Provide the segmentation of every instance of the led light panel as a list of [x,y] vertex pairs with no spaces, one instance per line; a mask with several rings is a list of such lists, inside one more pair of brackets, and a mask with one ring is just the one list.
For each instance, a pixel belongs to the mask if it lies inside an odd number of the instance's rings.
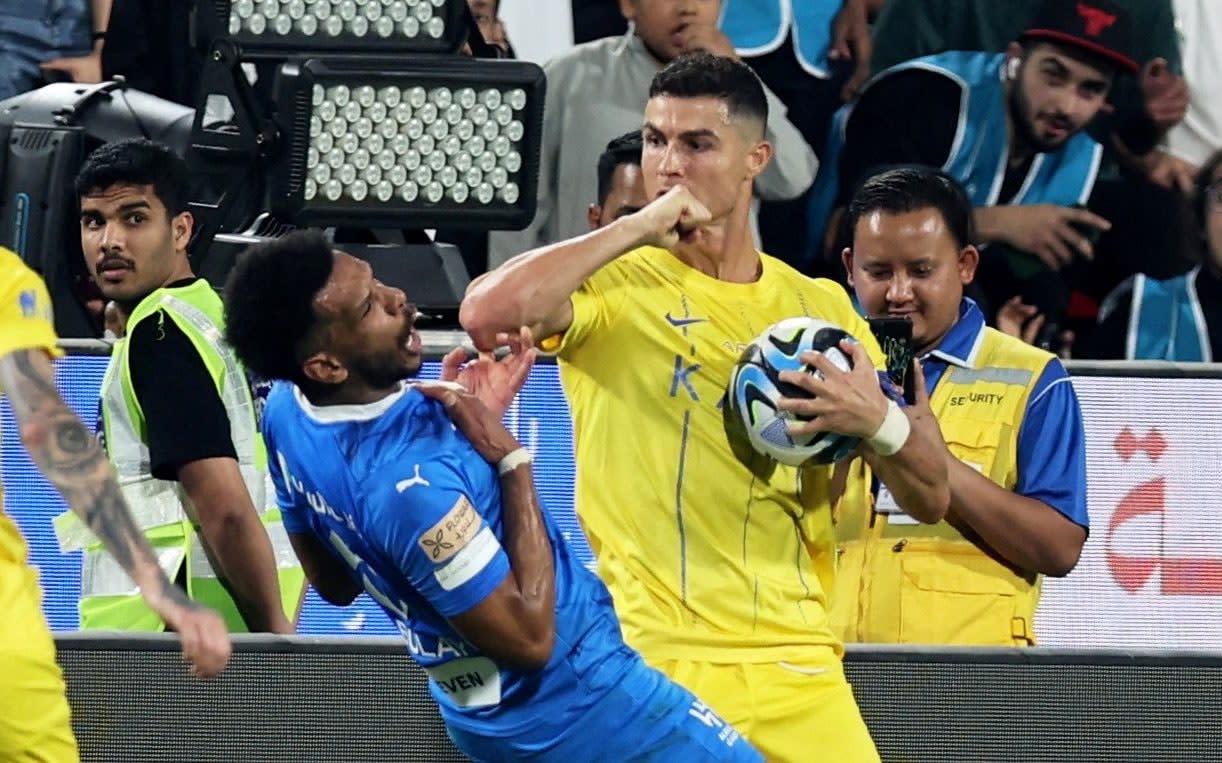
[[209,42],[219,37],[230,39],[241,47],[244,57],[335,52],[454,52],[466,37],[462,24],[463,0],[213,0],[200,2],[197,11],[200,27]]
[[410,217],[415,225],[425,227],[457,223],[473,227],[522,227],[533,218],[544,89],[542,71],[527,62],[455,59],[426,62],[401,72],[352,66],[344,70],[332,62],[313,61],[282,67],[278,88],[281,129],[288,133],[289,157],[285,171],[273,174],[273,205],[301,222],[357,223],[363,220]]

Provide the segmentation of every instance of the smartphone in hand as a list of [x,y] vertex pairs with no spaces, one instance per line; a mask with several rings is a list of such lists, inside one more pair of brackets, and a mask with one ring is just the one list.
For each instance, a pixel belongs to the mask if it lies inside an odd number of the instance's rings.
[[915,403],[915,374],[911,371],[916,349],[913,344],[912,323],[909,318],[884,317],[868,319],[868,323],[887,360],[887,370],[893,381],[902,388],[904,399],[910,404]]

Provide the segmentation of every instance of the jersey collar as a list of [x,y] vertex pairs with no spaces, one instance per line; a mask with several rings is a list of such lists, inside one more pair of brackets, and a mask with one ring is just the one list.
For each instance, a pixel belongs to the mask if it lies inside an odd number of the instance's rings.
[[305,414],[319,423],[359,422],[376,419],[396,404],[410,387],[400,382],[399,389],[380,400],[366,404],[349,404],[322,406],[316,406],[309,402],[298,387],[293,386],[294,397]]
[[972,299],[963,296],[960,306],[958,319],[943,338],[937,347],[929,352],[921,359],[936,358],[949,364],[969,369],[975,368],[976,359],[984,336],[985,322],[983,313]]

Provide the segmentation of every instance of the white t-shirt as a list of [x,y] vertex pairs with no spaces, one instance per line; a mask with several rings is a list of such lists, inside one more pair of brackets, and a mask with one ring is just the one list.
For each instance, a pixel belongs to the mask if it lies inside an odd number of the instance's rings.
[[1173,0],[1177,29],[1179,33],[1184,74],[1189,88],[1190,101],[1184,121],[1169,131],[1164,142],[1164,150],[1174,156],[1200,166],[1216,151],[1222,150],[1222,44],[1222,4],[1215,0]]

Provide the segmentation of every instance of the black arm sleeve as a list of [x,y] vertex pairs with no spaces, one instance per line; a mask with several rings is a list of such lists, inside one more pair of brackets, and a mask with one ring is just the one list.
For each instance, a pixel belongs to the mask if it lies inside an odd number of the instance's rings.
[[160,479],[175,480],[180,467],[191,462],[212,457],[236,458],[226,410],[204,362],[182,330],[168,316],[154,315],[138,323],[127,341],[133,388],[146,420],[152,475]]
[[880,167],[898,164],[919,164],[941,167],[948,157],[956,135],[960,106],[961,90],[957,83],[943,75],[920,69],[911,69],[890,74],[870,85],[853,108],[846,127],[845,145],[841,156],[838,207],[847,203],[858,184]]

